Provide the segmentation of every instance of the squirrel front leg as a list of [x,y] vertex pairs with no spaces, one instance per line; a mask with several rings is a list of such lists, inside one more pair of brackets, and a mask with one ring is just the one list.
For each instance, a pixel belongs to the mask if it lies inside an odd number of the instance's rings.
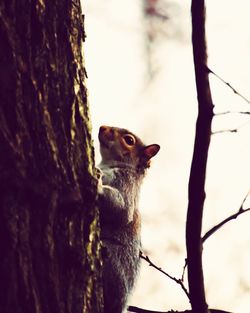
[[126,208],[124,199],[119,191],[115,188],[109,186],[103,185],[101,191],[99,188],[98,197],[98,201],[100,212],[100,216],[102,221],[105,222],[114,224],[114,225],[126,223],[128,222],[128,212]]
[[98,182],[98,202],[102,221],[109,223],[128,223],[130,218],[129,217],[129,211],[124,197],[120,191],[116,188],[112,187],[108,185],[103,185],[102,180],[102,171],[98,168],[98,173],[99,177]]

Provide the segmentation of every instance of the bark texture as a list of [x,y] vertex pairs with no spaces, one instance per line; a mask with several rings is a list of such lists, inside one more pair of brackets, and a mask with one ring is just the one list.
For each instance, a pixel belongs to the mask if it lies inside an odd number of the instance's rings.
[[3,0],[0,4],[0,216],[1,223],[0,232],[0,312],[31,313],[64,313],[101,312],[102,294],[100,279],[100,257],[98,216],[95,203],[96,197],[96,181],[93,177],[94,171],[94,162],[86,87],[84,82],[85,74],[81,49],[84,36],[83,18],[81,14],[80,1],[52,0]]

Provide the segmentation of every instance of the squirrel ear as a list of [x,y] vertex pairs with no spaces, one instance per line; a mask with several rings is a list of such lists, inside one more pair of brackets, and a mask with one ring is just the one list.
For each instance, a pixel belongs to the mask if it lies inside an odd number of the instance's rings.
[[148,160],[150,159],[157,154],[160,149],[160,146],[157,144],[152,144],[147,146],[146,146],[143,151],[143,153],[146,159]]

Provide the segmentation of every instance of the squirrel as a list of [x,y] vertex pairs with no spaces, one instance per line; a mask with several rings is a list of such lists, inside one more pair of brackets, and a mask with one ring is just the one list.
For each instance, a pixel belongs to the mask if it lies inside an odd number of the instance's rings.
[[102,159],[97,169],[97,175],[99,180],[98,189],[98,202],[100,214],[101,239],[104,252],[103,259],[103,276],[104,298],[104,313],[122,313],[126,306],[128,296],[134,286],[138,272],[140,263],[140,257],[139,257],[141,246],[140,232],[141,224],[138,206],[140,188],[147,169],[150,164],[150,159],[158,153],[160,146],[156,144],[146,145],[135,135],[126,129],[106,126],[101,126],[99,130],[100,151]]

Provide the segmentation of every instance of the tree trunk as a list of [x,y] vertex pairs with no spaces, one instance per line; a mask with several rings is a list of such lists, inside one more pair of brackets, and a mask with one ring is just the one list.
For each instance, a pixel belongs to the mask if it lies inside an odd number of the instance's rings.
[[99,226],[96,204],[96,181],[93,177],[94,173],[94,157],[91,139],[87,93],[84,81],[85,73],[81,51],[81,43],[84,38],[84,29],[79,0],[74,1],[58,0],[49,1],[37,0],[2,0],[0,6],[0,218],[1,222],[0,233],[0,313],[15,313],[64,313],[101,312],[102,302],[102,293],[100,275],[100,265]]

